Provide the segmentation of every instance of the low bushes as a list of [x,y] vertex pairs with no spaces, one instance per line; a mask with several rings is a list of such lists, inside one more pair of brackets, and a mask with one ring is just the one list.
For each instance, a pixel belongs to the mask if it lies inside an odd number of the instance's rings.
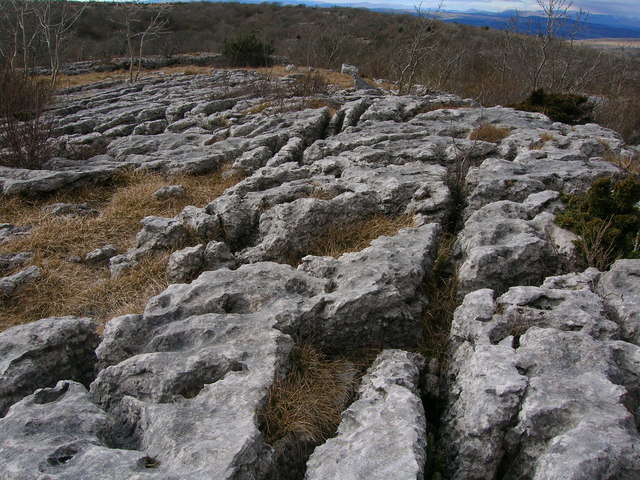
[[585,195],[565,195],[563,198],[567,206],[566,210],[554,218],[557,224],[574,232],[579,238],[576,244],[588,265],[603,270],[618,258],[640,258],[640,208],[636,205],[640,200],[640,181],[630,176],[616,183],[607,176],[596,180]]
[[568,124],[573,125],[588,123],[593,121],[593,105],[586,96],[582,95],[566,93],[546,93],[542,88],[534,90],[523,102],[510,105],[509,106],[520,110],[543,113],[548,116],[551,120]]
[[268,66],[271,62],[270,56],[276,51],[271,43],[261,41],[254,32],[244,35],[240,35],[233,40],[224,40],[223,55],[229,62],[232,67],[246,66],[255,67]]
[[0,72],[0,165],[10,167],[35,169],[39,168],[55,154],[54,129],[53,121],[45,118],[44,113],[53,100],[53,91],[47,82],[41,81],[5,66]]

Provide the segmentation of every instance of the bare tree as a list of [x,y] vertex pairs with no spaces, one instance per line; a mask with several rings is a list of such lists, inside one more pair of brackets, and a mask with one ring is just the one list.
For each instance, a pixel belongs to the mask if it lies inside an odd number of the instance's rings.
[[[0,24],[3,30],[2,41],[0,45],[0,53],[11,69],[20,68],[28,69],[40,36],[40,29],[35,14],[35,2],[32,0],[5,0],[0,3]],[[20,66],[18,60],[19,56],[22,62]]]
[[430,52],[438,48],[439,42],[434,34],[435,22],[444,4],[441,0],[435,11],[424,10],[421,4],[415,7],[416,18],[409,24],[394,53],[393,68],[399,87],[399,94],[404,94],[410,91],[415,81],[415,79],[421,65]]
[[[576,92],[583,88],[595,74],[599,65],[600,55],[586,63],[576,60],[583,57],[576,55],[577,37],[586,28],[587,14],[581,10],[573,10],[574,0],[536,0],[543,19],[534,16],[525,24],[523,19],[517,14],[510,21],[502,39],[500,61],[496,68],[500,73],[503,85],[513,81],[517,76],[521,77],[517,83],[524,83],[528,90],[543,88],[554,91],[565,91]],[[533,32],[533,36],[524,36],[521,32],[521,26],[526,26],[525,31]]]
[[133,0],[122,4],[123,17],[121,22],[124,32],[129,60],[129,80],[132,84],[137,81],[141,72],[144,47],[148,40],[166,32],[166,27],[168,23],[166,15],[169,10],[170,6],[165,4],[160,6],[150,7],[144,4],[139,0]]
[[35,11],[40,25],[41,33],[49,55],[51,72],[51,86],[55,85],[61,64],[60,55],[63,47],[69,39],[71,35],[73,25],[80,17],[84,11],[85,5],[77,9],[71,7],[71,3],[64,0],[50,0],[46,1],[37,2]]

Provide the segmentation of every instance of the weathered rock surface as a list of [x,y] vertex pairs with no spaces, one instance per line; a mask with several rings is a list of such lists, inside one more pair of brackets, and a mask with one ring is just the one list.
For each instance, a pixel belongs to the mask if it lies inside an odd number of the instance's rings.
[[85,263],[92,264],[99,264],[104,262],[108,262],[111,258],[117,255],[117,247],[110,244],[108,244],[101,247],[95,249],[91,251],[86,254],[84,259]]
[[4,415],[12,404],[41,387],[52,386],[59,380],[66,379],[74,380],[88,384],[92,379],[96,357],[94,351],[98,343],[98,336],[95,331],[95,324],[89,319],[80,319],[69,317],[53,317],[29,324],[14,327],[0,333],[0,415]]
[[[12,343],[11,352],[82,352],[77,371],[47,360],[28,363],[25,384],[3,409],[14,404],[0,424],[0,469],[16,478],[265,479],[277,468],[277,452],[263,440],[256,417],[274,382],[288,373],[293,338],[311,339],[330,353],[343,354],[364,346],[409,350],[421,343],[423,315],[431,292],[425,292],[443,233],[458,235],[452,252],[463,300],[452,326],[448,402],[441,426],[451,479],[636,478],[639,473],[640,375],[638,261],[619,261],[607,273],[594,270],[570,274],[576,258],[573,235],[553,224],[554,214],[562,208],[561,193],[583,193],[596,177],[621,175],[618,168],[601,160],[607,149],[624,155],[631,152],[614,133],[594,125],[568,127],[543,116],[500,107],[482,108],[473,101],[417,88],[415,96],[393,96],[356,80],[355,89],[316,95],[314,102],[332,107],[308,108],[304,98],[278,98],[295,87],[296,75],[268,80],[253,71],[214,71],[209,75],[147,78],[136,84],[104,83],[69,89],[53,112],[68,148],[104,146],[106,153],[85,160],[51,159],[42,170],[0,169],[1,194],[40,193],[108,180],[122,168],[175,173],[210,173],[224,167],[227,176],[245,174],[245,178],[205,206],[189,206],[174,218],[145,217],[134,248],[120,255],[107,245],[85,255],[85,263],[109,262],[114,278],[149,256],[172,251],[167,271],[173,285],[148,302],[145,312],[111,319],[97,350],[96,379],[86,391],[94,365],[95,333],[47,335],[57,322],[42,320]],[[426,454],[426,421],[420,397],[436,397],[439,387],[433,371],[418,392],[422,360],[402,350],[386,350],[364,378],[359,398],[346,412],[337,437],[318,448],[309,461],[308,478],[422,478]],[[334,258],[309,255],[325,234],[372,218],[412,218],[399,232],[373,240],[369,247]],[[487,124],[503,127],[509,134],[496,142],[473,139],[476,128]],[[28,265],[28,257],[0,257],[0,269],[8,273]],[[29,227],[0,224],[0,241],[28,233]],[[155,193],[160,200],[182,195],[182,189],[171,185]],[[65,350],[61,345],[84,334],[87,340]],[[61,208],[68,214],[83,213],[79,205]],[[14,373],[1,373],[2,389]],[[24,362],[36,354],[15,354]],[[0,353],[0,363],[14,354]]]
[[0,254],[0,274],[4,274],[10,271],[23,266],[29,262],[33,259],[33,252],[20,252],[18,253]]
[[597,289],[604,300],[607,311],[610,315],[621,327],[621,339],[640,346],[640,262],[636,260],[617,260],[609,271],[604,273],[600,278]]
[[420,374],[425,360],[421,356],[398,350],[385,350],[371,366],[362,381],[357,400],[346,410],[336,436],[317,448],[308,461],[306,480],[337,478],[346,480],[367,479],[422,479],[426,457],[426,424],[424,410],[418,389]]
[[8,297],[17,293],[28,285],[38,280],[42,274],[42,270],[36,266],[30,266],[11,275],[0,278],[0,297]]
[[134,479],[159,478],[172,479],[176,478],[155,472],[155,461],[141,452],[111,448],[110,443],[113,436],[113,428],[108,416],[93,403],[86,389],[80,384],[70,381],[61,381],[55,387],[40,389],[14,406],[5,418],[0,419],[0,467],[6,478],[18,478],[27,480],[44,478],[91,479]]
[[[453,356],[449,373],[451,400],[443,422],[451,476],[456,479],[513,478],[549,479],[554,478],[636,478],[640,472],[640,437],[636,425],[638,411],[637,374],[630,374],[640,353],[637,346],[618,340],[621,325],[607,318],[604,299],[594,293],[593,274],[587,274],[580,283],[573,274],[564,282],[560,276],[549,283],[560,287],[514,287],[496,299],[492,290],[484,289],[468,294],[456,312],[451,334]],[[563,283],[573,285],[563,289]]]
[[54,203],[44,207],[44,211],[52,215],[59,216],[78,217],[91,216],[95,216],[99,214],[97,210],[89,208],[86,203],[79,204],[59,203]]

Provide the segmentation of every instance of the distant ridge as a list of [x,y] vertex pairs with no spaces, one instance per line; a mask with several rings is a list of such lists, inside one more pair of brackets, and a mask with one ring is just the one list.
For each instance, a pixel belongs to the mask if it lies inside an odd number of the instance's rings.
[[[616,15],[588,14],[586,27],[576,36],[576,39],[617,38],[635,39],[640,37],[640,17],[633,17]],[[444,10],[439,15],[440,19],[445,22],[465,24],[475,26],[484,26],[500,30],[505,28],[509,19],[513,18],[517,14],[514,10],[499,12],[500,13],[475,10],[470,10],[463,12]],[[362,2],[334,3],[329,1],[313,0],[283,0],[270,2],[288,6],[303,5],[310,7],[332,7],[361,8],[384,13],[414,13],[414,9],[408,1],[406,6],[383,2]],[[537,34],[537,25],[545,19],[539,12],[519,12],[521,20],[519,26],[521,33]],[[264,3],[264,0],[207,0],[219,3],[248,3],[255,4]],[[199,2],[203,0],[144,0],[148,3]],[[570,20],[569,29],[574,21]]]

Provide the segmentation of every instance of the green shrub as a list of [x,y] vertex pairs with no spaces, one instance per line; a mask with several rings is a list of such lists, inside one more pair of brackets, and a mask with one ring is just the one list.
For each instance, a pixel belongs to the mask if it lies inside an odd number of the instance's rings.
[[586,96],[582,95],[567,93],[546,93],[542,88],[534,90],[527,99],[520,103],[509,105],[511,107],[521,110],[533,112],[539,112],[548,116],[551,120],[572,125],[583,124],[593,121],[593,105]]
[[640,181],[630,176],[621,181],[613,182],[608,176],[596,180],[585,195],[564,195],[563,199],[567,205],[566,210],[554,218],[557,224],[575,233],[579,238],[576,244],[589,266],[593,266],[601,270],[606,269],[616,258],[640,258],[638,242],[640,233],[640,208],[636,205],[640,200]]
[[232,40],[224,40],[223,56],[230,62],[232,67],[244,66],[257,67],[270,65],[270,56],[276,51],[271,43],[264,42],[259,39],[255,33],[241,35]]

